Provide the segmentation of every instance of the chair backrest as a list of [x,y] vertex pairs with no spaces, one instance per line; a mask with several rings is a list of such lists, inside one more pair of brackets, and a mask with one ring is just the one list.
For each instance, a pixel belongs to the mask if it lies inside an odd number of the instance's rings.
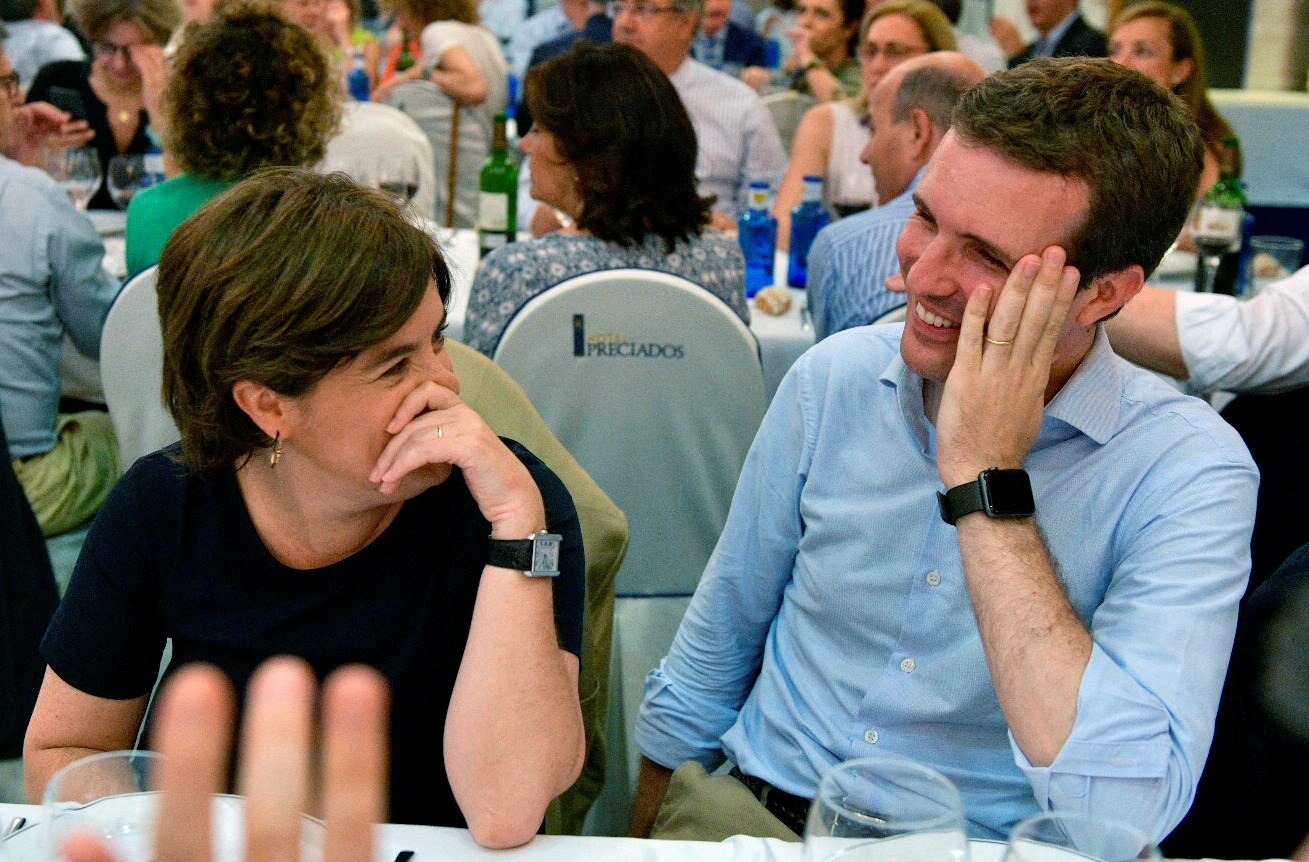
[[476,226],[480,171],[490,149],[491,133],[477,111],[466,106],[460,107],[457,134],[452,142],[456,103],[431,81],[421,80],[400,84],[393,89],[389,102],[414,120],[431,142],[436,187],[434,219],[445,226],[448,196],[447,185],[452,148],[455,156],[455,191],[453,228],[471,228]]
[[804,115],[815,103],[813,98],[791,90],[782,90],[764,95],[762,99],[770,114],[783,144],[789,155],[793,138]]
[[750,331],[723,301],[689,281],[666,273],[629,269],[589,273],[557,284],[528,302],[509,323],[494,357],[524,388],[557,437],[627,515],[632,543],[618,579],[618,595],[684,595],[693,592],[723,526],[740,468],[766,407],[757,343]]
[[422,128],[410,117],[396,108],[382,103],[349,101],[344,107],[340,131],[328,142],[323,160],[318,169],[323,172],[342,171],[363,184],[370,185],[376,182],[378,170],[387,160],[410,159],[419,165],[418,189],[410,203],[415,211],[429,219],[437,215],[436,204],[439,193],[444,199],[444,175],[437,176],[432,143]]
[[120,462],[125,470],[138,458],[177,441],[181,435],[162,401],[162,342],[156,286],[158,266],[152,266],[131,279],[120,292],[106,319],[101,340],[100,364],[105,401],[120,447]]

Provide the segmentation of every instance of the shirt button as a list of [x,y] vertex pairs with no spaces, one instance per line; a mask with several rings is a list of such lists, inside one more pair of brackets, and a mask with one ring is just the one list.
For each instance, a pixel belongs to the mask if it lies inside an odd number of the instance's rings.
[[877,744],[879,737],[878,732],[874,729],[869,729],[864,735],[864,739],[871,745]]
[[937,571],[931,571],[926,576],[926,581],[930,586],[935,587],[941,583],[941,574]]
[[912,673],[916,668],[916,661],[912,658],[905,658],[900,665],[902,670],[906,673]]

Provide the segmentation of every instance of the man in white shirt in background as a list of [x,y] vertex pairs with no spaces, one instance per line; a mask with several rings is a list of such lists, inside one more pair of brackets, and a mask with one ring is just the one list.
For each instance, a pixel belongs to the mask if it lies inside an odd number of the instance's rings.
[[745,207],[750,182],[765,181],[776,188],[787,165],[787,156],[772,120],[760,97],[742,82],[690,58],[691,45],[697,33],[704,0],[633,0],[610,4],[614,14],[613,41],[639,49],[668,75],[690,115],[697,136],[698,150],[696,170],[701,194],[715,195],[714,226],[732,228],[738,215]]
[[1106,326],[1115,352],[1141,365],[1188,382],[1188,390],[1199,393],[1226,391],[1256,394],[1274,394],[1309,385],[1309,266],[1267,287],[1250,300],[1242,301],[1224,295],[1181,292],[1149,285]]

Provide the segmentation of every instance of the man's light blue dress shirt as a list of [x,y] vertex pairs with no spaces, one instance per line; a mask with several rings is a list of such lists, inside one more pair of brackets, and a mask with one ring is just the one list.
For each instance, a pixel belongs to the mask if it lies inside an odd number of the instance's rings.
[[1188,810],[1206,755],[1249,564],[1248,550],[1258,475],[1238,435],[1209,408],[1113,355],[1102,331],[1078,370],[1048,406],[1038,440],[1027,460],[1040,527],[1072,604],[1094,639],[1071,735],[1050,767],[1032,767],[1010,736],[991,680],[965,579],[956,531],[939,518],[935,430],[923,413],[922,381],[899,357],[900,324],[847,330],[821,342],[792,367],[773,400],[741,474],[727,523],[666,660],[648,676],[636,737],[643,754],[670,768],[693,758],[712,768],[728,756],[744,770],[796,795],[813,796],[820,775],[839,761],[888,751],[940,769],[960,788],[974,837],[1003,837],[1017,820],[1045,808],[1085,810],[1135,823],[1158,839]]
[[921,169],[899,196],[886,203],[837,221],[820,231],[810,251],[808,299],[818,340],[839,331],[871,323],[887,311],[905,304],[905,295],[887,290],[885,280],[900,270],[896,243],[914,209],[913,194],[923,174]]
[[17,458],[47,452],[55,446],[60,389],[59,361],[62,337],[67,331],[77,348],[90,358],[98,358],[102,324],[121,285],[102,268],[104,246],[87,216],[75,210],[62,189],[43,172],[0,156],[0,404],[11,456]]

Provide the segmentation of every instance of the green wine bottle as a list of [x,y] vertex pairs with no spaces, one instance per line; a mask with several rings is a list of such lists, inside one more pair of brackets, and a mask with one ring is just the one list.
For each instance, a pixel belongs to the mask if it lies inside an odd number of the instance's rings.
[[481,169],[477,229],[479,241],[479,254],[483,257],[495,249],[516,240],[516,215],[518,168],[509,155],[506,130],[507,116],[502,113],[495,116],[492,148]]
[[410,49],[411,41],[409,31],[406,29],[402,31],[402,38],[401,51],[397,58],[395,68],[396,72],[404,72],[410,70],[415,64],[415,59]]

